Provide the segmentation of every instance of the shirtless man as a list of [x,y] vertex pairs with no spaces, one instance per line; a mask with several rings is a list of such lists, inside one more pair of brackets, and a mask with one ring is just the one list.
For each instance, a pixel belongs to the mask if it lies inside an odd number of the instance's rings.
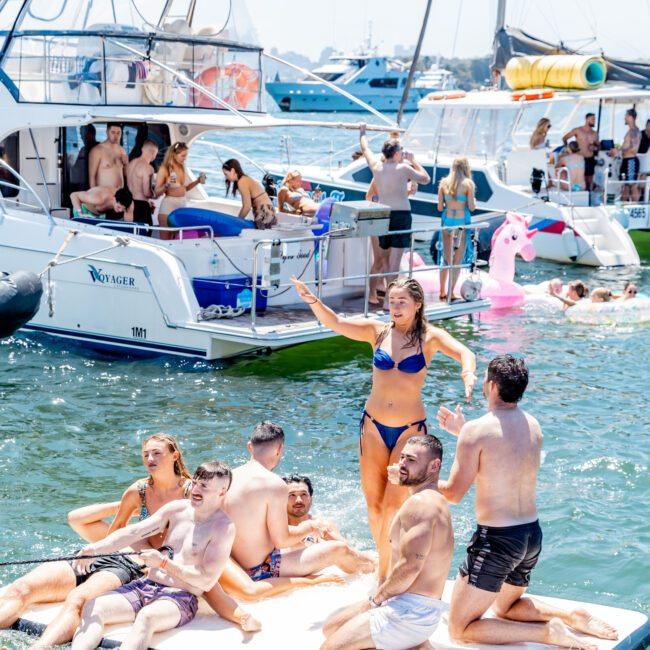
[[233,471],[233,484],[226,500],[225,510],[236,525],[236,534],[231,556],[254,581],[280,577],[307,576],[316,573],[329,566],[336,565],[345,573],[372,572],[376,565],[371,558],[353,549],[341,541],[328,541],[287,551],[280,551],[301,544],[304,537],[321,535],[324,527],[321,521],[315,518],[306,520],[296,526],[289,526],[287,511],[288,487],[282,479],[271,472],[281,460],[284,441],[284,433],[281,427],[270,422],[263,422],[255,427],[248,445],[251,458],[247,463]]
[[581,126],[573,129],[561,138],[566,146],[570,139],[575,138],[579,147],[579,152],[584,158],[584,177],[586,188],[589,192],[592,188],[595,169],[595,154],[599,149],[599,142],[598,135],[595,129],[596,119],[594,113],[587,113],[585,117],[585,123]]
[[151,182],[154,172],[152,164],[158,153],[158,146],[153,140],[145,140],[142,146],[141,155],[129,163],[126,170],[126,183],[133,196],[134,208],[133,213],[134,221],[153,225],[152,219],[153,207],[153,196]]
[[125,150],[120,144],[122,133],[122,128],[119,124],[108,123],[106,133],[106,140],[94,146],[91,150],[89,156],[89,188],[105,187],[118,189],[124,187],[124,174],[129,161]]
[[[449,617],[449,634],[453,639],[467,643],[497,644],[531,642],[552,644],[582,650],[596,650],[597,646],[576,635],[565,626],[604,639],[617,639],[617,632],[606,623],[591,617],[584,609],[575,609],[569,612],[524,595],[542,548],[542,535],[536,507],[536,487],[542,444],[542,434],[538,421],[518,407],[528,383],[528,370],[523,360],[500,354],[489,363],[482,389],[488,404],[488,413],[480,418],[466,423],[459,406],[454,413],[442,406],[437,414],[440,426],[458,437],[455,459],[448,480],[439,482],[439,491],[452,503],[458,503],[476,480],[475,508],[478,524],[455,583]],[[497,618],[481,618],[490,607]]]
[[630,181],[637,181],[639,176],[640,162],[637,156],[641,142],[641,132],[636,123],[637,114],[635,108],[627,110],[625,116],[625,124],[629,127],[626,134],[621,148],[612,150],[611,154],[620,152],[622,156],[622,161],[619,176],[619,180],[624,181],[629,181],[624,184],[621,194],[621,200],[636,202],[639,200],[640,192],[638,184]]
[[74,217],[105,218],[115,220],[133,221],[133,198],[131,192],[126,188],[94,187],[86,191],[74,192],[70,195]]
[[[310,512],[313,494],[313,488],[310,477],[294,474],[282,478],[288,487],[288,497],[287,510],[289,526],[296,526],[305,521],[313,518]],[[309,536],[304,539],[301,545],[311,544],[329,540],[345,541],[338,528],[333,522],[321,520],[324,529],[319,537]]]
[[454,540],[452,523],[447,502],[437,489],[442,457],[442,445],[434,435],[410,437],[400,455],[399,464],[388,468],[391,482],[409,487],[410,495],[400,508],[392,521],[390,532],[391,566],[386,579],[369,599],[352,605],[333,615],[322,628],[327,639],[320,650],[358,650],[370,648],[380,648],[386,650],[403,650],[422,644],[434,633],[445,607],[440,601],[452,561]]
[[[198,596],[214,587],[228,559],[235,535],[234,525],[222,508],[233,476],[229,467],[219,460],[200,464],[194,475],[190,499],[174,501],[162,507],[149,518],[117,531],[98,542],[88,545],[80,551],[80,556],[101,553],[110,553],[153,535],[166,532],[165,542],[173,551],[173,558],[155,550],[145,551],[139,556],[150,569],[149,576],[132,582],[87,603],[83,608],[81,624],[72,642],[72,650],[92,650],[100,644],[106,624],[135,622],[121,646],[123,650],[145,649],[149,647],[153,634],[184,625],[195,617],[198,606]],[[81,570],[89,568],[93,561],[81,558],[75,562]]]

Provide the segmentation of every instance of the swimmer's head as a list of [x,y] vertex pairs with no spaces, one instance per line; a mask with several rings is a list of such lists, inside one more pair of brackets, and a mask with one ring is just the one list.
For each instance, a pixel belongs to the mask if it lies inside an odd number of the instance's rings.
[[580,280],[574,280],[569,283],[567,297],[573,300],[578,300],[583,298],[589,294],[588,288],[585,283]]
[[521,400],[528,384],[529,372],[524,360],[508,354],[503,354],[496,357],[490,361],[484,378],[483,389],[484,396],[488,399],[491,395],[508,404],[516,404]]
[[205,462],[198,466],[192,478],[192,487],[190,495],[190,504],[198,511],[208,511],[221,506],[232,481],[232,471],[228,465],[222,461],[217,460],[213,461]]
[[591,302],[594,303],[608,302],[612,300],[612,291],[606,288],[602,287],[596,287],[591,293]]
[[406,345],[418,345],[421,341],[427,326],[427,320],[425,314],[425,303],[424,292],[419,282],[412,278],[410,279],[398,279],[389,285],[387,294],[391,321],[394,325],[409,328],[411,335]]
[[301,517],[306,516],[309,512],[312,504],[313,488],[311,481],[308,476],[293,474],[282,478],[288,487],[288,501],[287,510],[288,514],[294,517]]
[[548,291],[551,295],[555,295],[561,293],[563,286],[562,282],[560,278],[554,278],[549,281]]
[[175,438],[167,433],[157,433],[146,438],[143,442],[142,447],[143,463],[153,478],[156,473],[170,465],[173,466],[173,471],[178,476],[187,479],[191,478],[183,459],[181,450]]
[[285,437],[282,427],[269,421],[263,421],[254,427],[250,440],[247,445],[252,457],[253,457],[270,470],[277,466],[281,459]]
[[399,464],[399,481],[402,486],[415,486],[420,485],[430,480],[437,480],[441,466],[443,454],[443,449],[440,441],[436,436],[428,435],[414,436],[408,439],[400,455]]

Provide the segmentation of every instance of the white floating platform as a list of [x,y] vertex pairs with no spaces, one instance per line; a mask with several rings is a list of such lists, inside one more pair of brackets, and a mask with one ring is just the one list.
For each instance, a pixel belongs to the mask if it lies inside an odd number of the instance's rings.
[[[367,597],[374,585],[373,576],[366,576],[350,581],[347,586],[318,586],[296,590],[284,596],[245,604],[245,609],[254,615],[262,624],[262,631],[255,634],[243,633],[240,628],[215,615],[205,602],[201,601],[198,615],[191,623],[181,628],[154,637],[152,650],[181,650],[205,648],[263,650],[281,649],[286,650],[317,650],[323,641],[322,626],[327,617],[339,608]],[[650,639],[650,623],[644,614],[634,611],[561,599],[544,597],[545,600],[567,609],[579,606],[586,608],[592,615],[602,618],[619,631],[618,641],[593,640],[601,650],[632,650],[645,647]],[[54,618],[58,610],[58,605],[46,604],[30,608],[14,627],[22,631],[37,633]],[[436,650],[479,648],[487,650],[503,650],[505,646],[478,646],[458,644],[450,640],[447,633],[446,616],[430,640]],[[110,626],[100,647],[107,648],[118,647],[128,631],[129,625]],[[454,583],[448,580],[443,597],[444,601],[449,602]],[[535,644],[519,644],[506,647],[528,650]]]

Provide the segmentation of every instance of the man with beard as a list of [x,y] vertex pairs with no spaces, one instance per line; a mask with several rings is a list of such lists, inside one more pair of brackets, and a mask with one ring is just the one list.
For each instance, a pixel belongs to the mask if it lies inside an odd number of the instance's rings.
[[[466,423],[459,406],[455,412],[441,406],[437,417],[441,427],[458,437],[455,457],[448,480],[439,482],[440,491],[450,503],[458,503],[476,480],[475,510],[478,524],[455,583],[449,614],[449,634],[452,639],[465,643],[491,645],[528,642],[551,644],[582,650],[596,650],[598,646],[574,634],[569,628],[604,639],[617,639],[617,632],[606,623],[589,615],[585,609],[563,610],[525,594],[542,549],[542,535],[536,507],[536,486],[541,456],[542,434],[539,422],[518,407],[528,383],[528,369],[524,361],[508,355],[499,355],[490,362],[483,383],[483,391],[488,403],[488,414]],[[490,606],[496,618],[482,618]]]
[[434,435],[410,437],[400,455],[399,464],[388,467],[389,481],[409,487],[410,494],[393,519],[390,532],[390,542],[392,551],[391,566],[386,579],[369,599],[349,606],[328,619],[323,628],[326,639],[320,650],[357,650],[380,647],[384,650],[405,650],[422,644],[434,633],[445,607],[440,599],[451,564],[454,540],[451,519],[447,503],[438,490],[438,481],[442,458],[442,445]]

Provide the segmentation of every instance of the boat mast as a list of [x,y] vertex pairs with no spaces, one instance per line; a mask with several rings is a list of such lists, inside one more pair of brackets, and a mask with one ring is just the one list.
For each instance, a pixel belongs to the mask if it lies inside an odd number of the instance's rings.
[[[506,0],[498,0],[495,30],[493,42],[493,56],[494,58],[497,46],[496,38],[499,31],[505,27],[506,7]],[[493,69],[492,74],[492,81],[498,90],[503,88],[503,75],[499,73],[498,78],[494,76],[496,74]]]
[[432,0],[427,0],[427,4],[423,21],[419,37],[413,59],[404,89],[396,121],[398,125],[400,124],[414,75],[416,66],[419,58],[422,44],[425,33],[432,4]]

